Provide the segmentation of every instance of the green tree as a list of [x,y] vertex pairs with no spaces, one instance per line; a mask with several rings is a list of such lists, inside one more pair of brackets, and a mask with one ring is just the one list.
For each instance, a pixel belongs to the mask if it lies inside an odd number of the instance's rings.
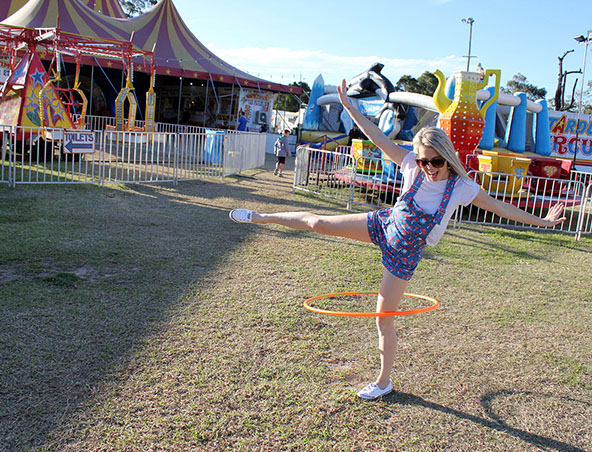
[[303,92],[301,96],[297,96],[293,94],[285,93],[281,93],[279,94],[274,108],[281,110],[293,112],[298,112],[302,104],[306,104],[308,101],[311,89],[306,82],[293,82],[288,86],[293,86],[300,87]]
[[528,82],[526,77],[520,73],[514,75],[512,79],[507,82],[506,87],[502,87],[501,90],[504,93],[509,94],[513,94],[518,92],[522,92],[526,93],[528,99],[534,101],[545,98],[547,91],[545,88],[539,88],[529,83]]
[[413,76],[407,75],[402,76],[396,84],[394,88],[398,91],[402,91],[423,94],[430,96],[432,96],[436,89],[438,84],[438,79],[434,74],[426,70],[419,78],[415,79]]
[[417,93],[419,89],[419,83],[417,79],[410,75],[403,75],[395,85],[395,89],[398,91]]
[[153,6],[159,1],[157,0],[120,0],[120,2],[124,11],[127,15],[129,17],[137,16]]

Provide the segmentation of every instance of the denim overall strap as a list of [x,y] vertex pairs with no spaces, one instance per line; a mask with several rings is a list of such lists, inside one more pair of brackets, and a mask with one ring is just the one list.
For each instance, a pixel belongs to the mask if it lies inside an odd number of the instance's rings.
[[409,194],[411,196],[415,195],[415,194],[421,185],[424,179],[424,175],[422,170],[420,169],[413,183],[410,188],[409,188],[405,194],[405,195]]

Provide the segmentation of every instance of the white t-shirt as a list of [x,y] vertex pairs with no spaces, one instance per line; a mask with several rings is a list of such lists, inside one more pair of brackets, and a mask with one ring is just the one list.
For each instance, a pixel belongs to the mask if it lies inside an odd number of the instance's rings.
[[[436,225],[429,234],[426,240],[427,244],[434,247],[438,242],[443,234],[451,217],[459,205],[466,206],[472,202],[479,192],[479,185],[474,182],[458,177],[454,186],[448,206],[440,224]],[[439,207],[447,184],[447,180],[437,181],[430,181],[425,177],[414,197],[414,199],[418,206],[426,213],[434,215]],[[413,152],[409,152],[402,161],[401,170],[404,180],[402,194],[410,189],[417,175],[420,170],[416,162],[417,154]]]

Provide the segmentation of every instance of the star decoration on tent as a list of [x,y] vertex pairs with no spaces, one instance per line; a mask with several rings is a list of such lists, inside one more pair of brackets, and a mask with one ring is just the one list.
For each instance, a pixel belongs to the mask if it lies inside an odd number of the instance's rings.
[[31,122],[33,124],[38,126],[41,122],[40,123],[39,109],[38,98],[35,92],[32,91],[30,95],[26,99],[24,107],[24,112],[26,116]]
[[55,96],[51,96],[48,100],[47,107],[47,111],[49,114],[50,122],[54,127],[59,121],[63,121],[66,113],[64,109],[59,100]]
[[30,94],[26,99],[26,104],[27,104],[39,107],[38,106],[38,92],[31,90]]
[[44,72],[40,72],[37,68],[34,73],[30,74],[30,76],[33,81],[32,87],[33,86],[34,87],[39,84],[39,85],[44,86],[43,79]]

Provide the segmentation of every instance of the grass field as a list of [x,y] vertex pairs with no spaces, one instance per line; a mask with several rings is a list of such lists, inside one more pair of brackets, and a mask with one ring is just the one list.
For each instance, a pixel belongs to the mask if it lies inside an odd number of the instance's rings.
[[[381,277],[380,253],[375,246],[272,226],[238,225],[228,221],[228,209],[245,206],[261,210],[311,210],[321,213],[345,213],[342,204],[292,192],[289,178],[273,177],[269,158],[266,167],[223,180],[156,185],[0,187],[0,451],[592,451],[592,239],[561,234],[520,232],[486,227],[450,228],[439,246],[428,250],[408,290],[440,299],[441,305],[436,311],[396,319],[401,343],[393,375],[394,393],[380,400],[365,403],[354,394],[374,377],[379,363],[373,319],[345,319],[311,313],[301,306],[306,298],[327,292],[376,290]],[[358,302],[373,309],[369,295]]]

